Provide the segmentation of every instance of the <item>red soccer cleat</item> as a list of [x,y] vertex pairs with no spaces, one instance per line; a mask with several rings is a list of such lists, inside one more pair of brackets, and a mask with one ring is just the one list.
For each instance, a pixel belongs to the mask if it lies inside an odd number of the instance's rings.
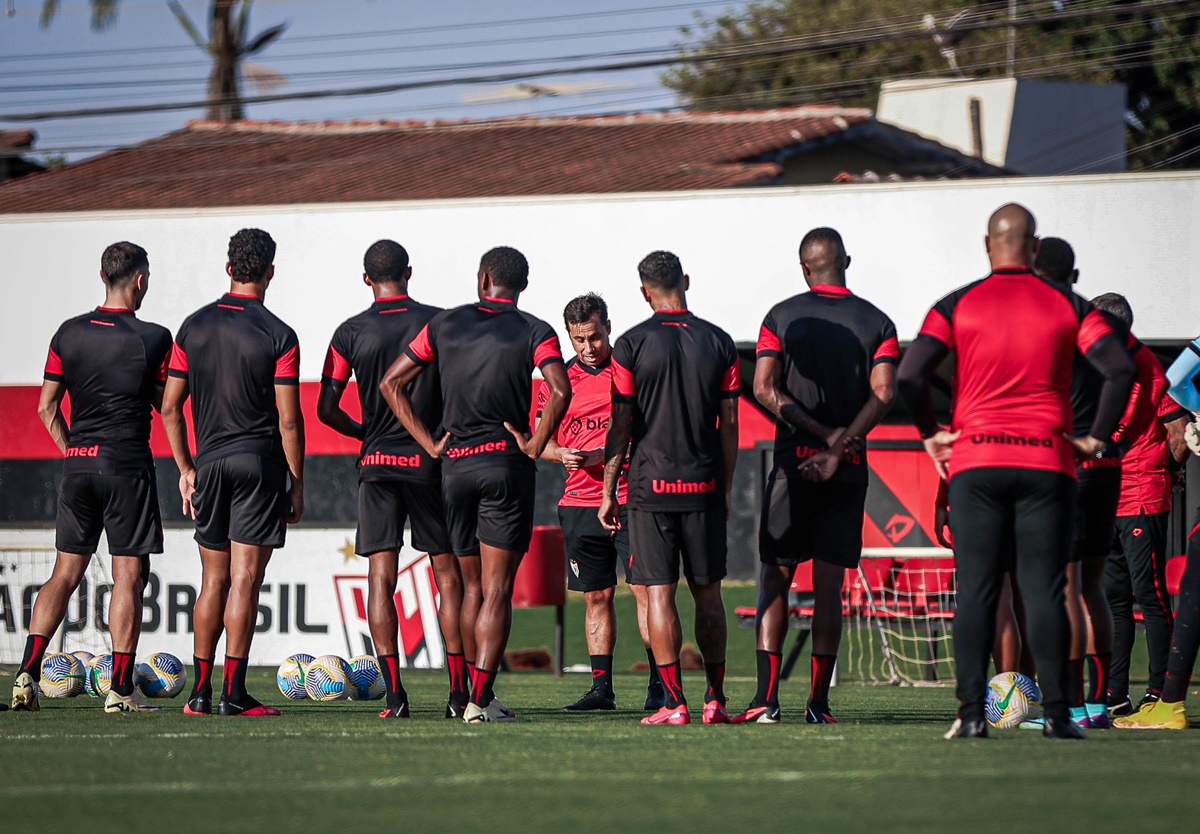
[[705,703],[703,711],[702,720],[703,724],[726,724],[730,723],[730,717],[727,711],[725,704],[718,701],[710,701]]
[[730,717],[729,722],[733,724],[749,723],[778,724],[781,719],[779,706],[756,706],[752,705],[740,714]]
[[685,725],[691,723],[690,713],[685,703],[675,707],[663,707],[654,714],[641,719],[640,723],[648,725],[668,724],[673,725]]

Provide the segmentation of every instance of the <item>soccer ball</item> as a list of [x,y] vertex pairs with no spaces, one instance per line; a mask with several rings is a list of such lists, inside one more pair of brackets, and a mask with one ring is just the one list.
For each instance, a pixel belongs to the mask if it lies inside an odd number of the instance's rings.
[[180,659],[169,653],[161,652],[152,655],[137,667],[137,683],[144,695],[150,698],[172,698],[179,694],[185,686],[187,681],[186,668]]
[[[79,660],[83,667],[85,675],[89,665],[95,657],[93,654],[85,650],[79,650],[72,653]],[[78,694],[82,694],[83,690],[81,688]]]
[[350,665],[338,656],[324,655],[316,658],[308,664],[304,677],[304,688],[309,697],[318,701],[329,701],[348,697],[350,688],[347,673]]
[[985,715],[990,725],[999,728],[1013,728],[1032,717],[1036,708],[1040,703],[1040,691],[1035,682],[1026,676],[1016,672],[1006,672],[994,676],[988,683],[985,701]]
[[94,658],[87,668],[85,682],[86,693],[92,697],[99,698],[107,696],[110,692],[113,667],[112,654],[104,654]]
[[281,693],[287,698],[293,700],[302,700],[306,698],[305,679],[308,666],[314,659],[310,654],[298,653],[287,658],[280,666],[277,672],[277,685]]
[[381,669],[375,658],[365,655],[352,658],[349,663],[351,671],[349,676],[350,692],[350,698],[354,700],[377,700],[383,698],[386,693],[386,687]]
[[50,698],[57,698],[73,696],[82,692],[85,684],[84,667],[74,655],[53,653],[45,656],[42,663],[40,690],[43,695]]

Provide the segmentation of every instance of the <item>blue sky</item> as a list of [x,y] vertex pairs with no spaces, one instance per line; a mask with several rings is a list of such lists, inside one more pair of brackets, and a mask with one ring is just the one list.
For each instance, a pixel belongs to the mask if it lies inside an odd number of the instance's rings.
[[[254,33],[287,21],[286,35],[252,60],[286,77],[281,93],[342,88],[610,62],[619,53],[667,53],[685,40],[680,28],[694,23],[696,11],[711,17],[740,4],[723,0],[591,0],[585,4],[546,0],[515,0],[505,3],[459,2],[411,2],[407,0],[256,0],[250,21]],[[58,15],[47,29],[37,25],[42,0],[0,0],[0,114],[28,114],[83,108],[202,100],[210,64],[207,56],[192,43],[162,0],[124,0],[116,23],[104,32],[91,31],[87,0],[62,0]],[[378,95],[250,105],[248,118],[297,120],[484,118],[505,115],[540,115],[657,110],[675,105],[674,95],[658,82],[659,69],[535,77],[532,82],[606,85],[571,95],[496,102],[478,101],[507,85],[456,85]],[[197,109],[157,113],[47,120],[0,120],[0,128],[31,127],[39,133],[34,155],[65,154],[73,160],[170,131],[203,114]],[[182,0],[191,17],[206,32],[206,0]],[[15,8],[14,16],[1,15],[8,4]],[[248,83],[243,94],[256,94]]]

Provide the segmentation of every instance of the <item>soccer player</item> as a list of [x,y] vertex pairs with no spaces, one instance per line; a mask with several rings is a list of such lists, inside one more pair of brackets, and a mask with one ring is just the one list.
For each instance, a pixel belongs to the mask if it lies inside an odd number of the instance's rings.
[[[1166,586],[1167,526],[1171,507],[1172,479],[1168,464],[1171,450],[1185,460],[1187,447],[1181,442],[1190,415],[1166,394],[1168,383],[1160,363],[1151,351],[1130,335],[1130,345],[1139,376],[1116,439],[1127,449],[1122,461],[1120,495],[1104,586],[1113,612],[1114,634],[1110,677],[1102,690],[1094,683],[1089,697],[1107,698],[1111,714],[1122,715],[1135,711],[1129,699],[1129,669],[1135,629],[1131,602],[1135,599],[1143,611],[1149,662],[1149,684],[1138,708],[1160,698],[1165,677],[1174,618]],[[1093,305],[1117,318],[1130,330],[1135,317],[1125,297],[1110,293],[1093,299]]]
[[886,414],[894,397],[899,347],[893,322],[873,304],[852,294],[845,284],[850,260],[838,231],[818,227],[806,233],[799,247],[800,264],[810,291],[781,301],[766,315],[759,334],[754,384],[755,398],[777,418],[773,462],[764,495],[759,537],[761,567],[757,616],[757,692],[750,704],[733,722],[779,723],[779,678],[788,617],[787,594],[798,564],[812,560],[815,602],[812,624],[811,686],[805,716],[806,724],[835,723],[828,697],[842,633],[842,588],[845,571],[858,566],[862,548],[862,523],[868,478],[863,438]]
[[[412,521],[412,547],[428,552],[440,590],[459,577],[449,546],[441,494],[440,462],[431,458],[403,428],[381,395],[379,384],[404,345],[408,344],[440,309],[418,303],[407,295],[412,271],[406,249],[392,240],[379,240],[365,252],[363,282],[372,290],[375,300],[367,310],[343,323],[336,331],[327,352],[318,407],[318,419],[341,433],[362,440],[359,463],[358,518],[355,552],[369,559],[368,622],[387,690],[387,704],[380,718],[408,718],[408,697],[401,678],[395,596],[399,556],[406,520]],[[416,411],[427,425],[438,426],[441,421],[441,392],[436,369],[418,379],[408,391]],[[447,666],[451,673],[463,658],[455,596],[448,587],[440,596],[439,617],[449,657]],[[340,405],[350,377],[356,377],[363,423],[356,422]],[[458,694],[465,701],[465,676],[460,674],[457,691],[452,673],[450,712]]]
[[[444,458],[442,484],[451,547],[461,566],[465,588],[478,587],[483,597],[472,622],[464,599],[463,630],[473,624],[475,661],[470,683],[470,701],[461,715],[466,723],[515,721],[515,716],[494,696],[493,687],[509,636],[514,575],[532,536],[535,489],[535,463],[561,422],[572,393],[556,335],[550,325],[516,307],[520,294],[528,285],[528,262],[518,250],[500,246],[483,254],[477,278],[478,302],[435,314],[384,376],[381,391],[401,423],[432,459]],[[438,440],[415,409],[406,388],[431,366],[439,372],[443,402],[442,435]],[[532,368],[539,367],[549,392],[537,429],[528,433]]]
[[[259,593],[272,552],[285,544],[286,524],[298,522],[303,512],[304,427],[299,398],[299,345],[294,331],[263,306],[266,292],[274,276],[275,243],[268,233],[254,228],[240,230],[230,238],[226,271],[231,281],[229,293],[187,317],[176,336],[163,403],[164,424],[180,476],[183,513],[194,517],[202,567],[202,588],[194,609],[195,684],[183,711],[190,716],[212,714],[212,674],[216,647],[223,629],[226,635],[226,653],[219,716],[278,716],[279,710],[261,704],[245,690],[246,667],[258,612]],[[182,407],[192,397],[197,452],[193,460],[182,418]]]
[[[958,602],[954,626],[960,708],[946,738],[987,737],[983,710],[998,598],[1007,557],[1006,539],[1015,542],[1015,577],[1022,596],[1043,697],[1045,737],[1084,738],[1083,731],[1069,719],[1066,685],[1070,633],[1064,602],[1065,571],[1072,538],[1076,459],[1103,453],[1123,411],[1136,370],[1105,316],[1067,288],[1049,283],[1030,271],[1038,245],[1033,216],[1022,206],[1007,203],[990,216],[985,243],[993,271],[988,277],[957,290],[934,305],[901,363],[897,382],[939,472],[949,479],[950,519],[957,558]],[[1076,348],[1105,376],[1094,420],[1087,437],[1071,439],[1070,383]],[[955,355],[952,430],[938,428],[929,385],[937,368],[952,350]]]
[[[24,655],[12,688],[12,710],[37,711],[42,662],[50,639],[62,622],[70,596],[79,585],[104,530],[112,559],[113,586],[108,617],[114,651],[111,689],[105,700],[105,712],[162,712],[148,705],[135,690],[135,655],[142,623],[142,593],[149,575],[150,555],[164,552],[154,464],[149,445],[151,409],[160,407],[171,344],[170,331],[135,316],[149,288],[150,268],[145,248],[121,241],[104,249],[100,273],[106,292],[104,305],[62,324],[51,340],[38,407],[39,416],[65,458],[58,498],[56,526],[56,560],[52,575],[39,591],[32,612]],[[65,395],[71,396],[71,419],[69,425],[60,408]]]
[[[1081,727],[1103,729],[1110,727],[1106,696],[1113,649],[1113,621],[1104,580],[1121,486],[1122,444],[1110,441],[1104,451],[1077,461],[1077,486],[1072,541],[1065,594],[1071,637],[1068,659],[1068,704],[1072,719]],[[1071,379],[1072,436],[1085,438],[1093,426],[1104,377],[1082,356],[1076,352]],[[1072,246],[1060,238],[1049,237],[1042,240],[1034,262],[1034,272],[1046,280],[1068,289],[1078,282],[1079,275]],[[1123,343],[1129,344],[1128,327],[1117,317],[1108,321]],[[1085,665],[1090,667],[1091,690],[1085,690]],[[1026,723],[1027,728],[1041,728],[1041,718]]]
[[[572,399],[557,435],[551,438],[542,454],[543,459],[563,465],[568,474],[558,511],[569,561],[568,589],[585,594],[585,632],[592,667],[593,685],[579,700],[563,708],[566,712],[616,709],[612,677],[613,658],[617,629],[614,602],[617,562],[623,564],[627,583],[631,582],[630,551],[625,508],[628,484],[619,478],[617,499],[622,521],[621,529],[612,534],[601,526],[596,512],[602,499],[604,441],[610,421],[612,402],[611,324],[604,299],[590,292],[569,302],[564,311],[565,326],[576,357],[565,364],[572,391]],[[663,704],[662,686],[646,631],[646,587],[630,584],[636,603],[639,630],[645,643],[650,673],[645,709],[657,711]],[[543,388],[539,393],[539,414],[548,393]]]
[[727,628],[720,583],[726,574],[726,530],[737,450],[737,407],[741,387],[737,350],[727,333],[688,311],[686,300],[689,279],[675,254],[659,250],[646,256],[638,266],[642,294],[655,313],[619,338],[613,350],[612,416],[605,443],[604,493],[598,515],[604,528],[614,533],[622,527],[616,488],[628,453],[630,457],[628,522],[632,551],[632,582],[647,588],[647,627],[663,685],[665,706],[641,720],[644,724],[688,724],[691,720],[683,689],[679,659],[682,637],[675,599],[681,565],[696,607],[695,636],[704,660],[707,685],[702,716],[704,724],[729,723],[723,684],[726,656]]

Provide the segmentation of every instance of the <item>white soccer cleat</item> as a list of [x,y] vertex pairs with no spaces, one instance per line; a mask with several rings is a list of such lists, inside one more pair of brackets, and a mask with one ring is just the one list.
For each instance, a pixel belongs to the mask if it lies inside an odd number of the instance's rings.
[[516,721],[515,715],[496,699],[494,698],[485,709],[473,703],[468,704],[463,714],[463,721],[468,724],[479,723],[512,723]]
[[13,685],[11,707],[12,711],[40,711],[39,696],[39,687],[30,674],[23,671],[16,678]]
[[131,695],[122,695],[110,690],[106,698],[104,709],[106,713],[144,712],[155,713],[164,712],[161,707],[149,705],[135,689]]

